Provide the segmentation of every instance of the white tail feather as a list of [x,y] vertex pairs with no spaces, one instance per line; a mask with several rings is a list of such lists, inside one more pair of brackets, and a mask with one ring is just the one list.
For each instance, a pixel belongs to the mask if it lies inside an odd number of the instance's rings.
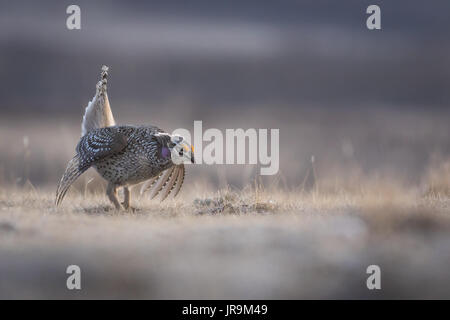
[[81,135],[83,136],[91,130],[98,128],[113,126],[116,124],[111,110],[107,93],[107,84],[108,66],[102,66],[101,79],[96,86],[96,93],[93,99],[89,103],[85,110],[85,115],[84,113],[81,129]]

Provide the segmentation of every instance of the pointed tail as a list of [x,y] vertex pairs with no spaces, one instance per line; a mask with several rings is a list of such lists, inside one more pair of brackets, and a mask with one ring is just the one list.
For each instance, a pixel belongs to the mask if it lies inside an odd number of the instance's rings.
[[55,203],[58,207],[72,183],[84,172],[88,169],[88,167],[84,168],[80,168],[80,159],[78,155],[70,160],[57,188],[56,194],[56,198]]
[[91,130],[98,128],[114,126],[116,124],[111,110],[107,93],[107,80],[108,72],[109,68],[106,66],[102,66],[101,76],[101,80],[97,83],[96,88],[96,93],[93,99],[89,103],[85,110],[85,115],[84,113],[81,129],[81,135],[83,136]]

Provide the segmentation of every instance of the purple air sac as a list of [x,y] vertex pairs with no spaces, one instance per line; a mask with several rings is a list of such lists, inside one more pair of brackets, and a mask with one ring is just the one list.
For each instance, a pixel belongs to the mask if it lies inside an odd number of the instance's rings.
[[162,147],[162,149],[161,154],[163,158],[167,158],[170,157],[170,153],[171,153],[169,149],[170,148],[164,147]]

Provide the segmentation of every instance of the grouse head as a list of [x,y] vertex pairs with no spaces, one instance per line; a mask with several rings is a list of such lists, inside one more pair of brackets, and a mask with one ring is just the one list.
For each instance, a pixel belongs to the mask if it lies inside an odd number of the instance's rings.
[[157,133],[158,137],[161,143],[161,149],[160,154],[162,158],[167,159],[170,157],[171,160],[175,165],[179,165],[185,163],[194,163],[194,149],[182,136],[178,135],[170,135],[166,133]]

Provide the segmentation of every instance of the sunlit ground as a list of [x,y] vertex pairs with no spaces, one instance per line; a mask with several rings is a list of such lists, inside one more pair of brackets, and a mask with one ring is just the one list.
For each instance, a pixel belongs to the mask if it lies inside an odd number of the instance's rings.
[[[242,190],[222,189],[217,192],[202,190],[197,186],[185,189],[178,199],[161,202],[134,195],[135,212],[116,212],[103,194],[72,189],[60,208],[54,208],[54,190],[37,190],[30,186],[19,189],[0,188],[0,298],[9,298],[234,298],[450,298],[450,272],[447,267],[450,260],[450,201],[448,186],[434,183],[434,188],[422,192],[400,188],[391,183],[369,183],[355,191],[332,192],[267,189],[257,183]],[[73,264],[80,266],[82,273],[82,291],[66,290],[66,267]],[[382,273],[382,290],[369,291],[366,286],[366,268],[373,264],[379,265]],[[439,176],[450,173],[444,170]]]
[[[134,113],[118,104],[115,108],[119,123],[156,124],[167,130],[191,125],[193,119],[203,119],[205,128],[280,128],[280,171],[276,176],[257,178],[258,166],[188,166],[185,183],[178,197],[162,202],[139,196],[139,185],[133,192],[132,205],[137,209],[133,212],[116,212],[105,196],[105,185],[94,171],[88,171],[73,185],[59,208],[53,206],[56,186],[80,136],[81,106],[79,116],[46,119],[26,117],[0,118],[0,264],[0,298],[11,298],[291,298],[450,298],[450,171],[447,115],[420,111],[405,113],[395,111],[347,111],[307,108],[278,110],[276,116],[268,109],[250,109],[237,118],[225,110],[203,111],[199,118],[181,107],[178,112],[153,105],[152,110],[164,110],[157,116],[152,112]],[[66,287],[66,267],[73,264],[80,266],[82,274],[82,291],[69,291]],[[368,265],[378,265],[381,269],[381,290],[367,290]],[[316,157],[313,165],[310,161],[312,154]]]

